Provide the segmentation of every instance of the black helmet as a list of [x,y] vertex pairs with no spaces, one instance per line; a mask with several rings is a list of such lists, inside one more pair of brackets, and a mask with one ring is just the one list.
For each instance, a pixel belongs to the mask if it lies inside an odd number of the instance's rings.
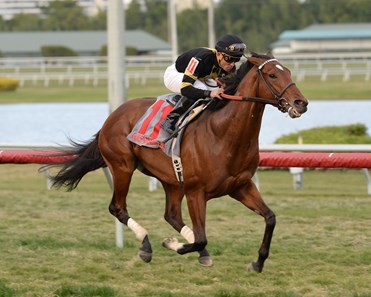
[[231,34],[227,34],[223,36],[216,42],[215,49],[220,52],[226,53],[228,55],[235,57],[241,57],[244,53],[246,46],[239,37],[236,36]]

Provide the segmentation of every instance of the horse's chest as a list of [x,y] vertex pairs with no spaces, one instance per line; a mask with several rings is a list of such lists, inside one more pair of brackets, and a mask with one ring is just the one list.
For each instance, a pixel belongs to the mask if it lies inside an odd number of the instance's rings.
[[245,171],[235,176],[230,176],[230,178],[228,178],[226,184],[231,187],[234,188],[242,185],[245,184],[250,181],[254,173],[249,171]]
[[247,184],[248,184],[251,179],[252,175],[247,172],[238,176],[227,176],[221,179],[216,179],[206,184],[208,185],[204,188],[208,194],[210,198],[220,197],[226,195],[227,195],[236,190],[237,188],[242,187]]

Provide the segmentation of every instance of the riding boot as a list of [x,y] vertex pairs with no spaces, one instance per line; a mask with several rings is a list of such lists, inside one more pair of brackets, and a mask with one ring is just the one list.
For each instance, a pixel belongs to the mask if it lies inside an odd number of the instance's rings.
[[174,107],[174,108],[168,115],[160,124],[163,129],[170,134],[174,133],[176,129],[176,125],[180,117],[183,113],[187,111],[194,102],[190,99],[184,96],[182,96],[179,100]]

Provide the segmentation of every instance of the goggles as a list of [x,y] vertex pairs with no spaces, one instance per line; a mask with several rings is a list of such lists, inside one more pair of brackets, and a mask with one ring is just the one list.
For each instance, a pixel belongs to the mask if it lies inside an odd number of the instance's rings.
[[240,58],[238,57],[234,57],[224,54],[223,55],[223,59],[228,63],[236,63],[240,61]]
[[234,43],[236,44],[232,44],[226,47],[225,48],[226,51],[233,52],[239,52],[243,53],[246,49],[246,45],[243,43]]

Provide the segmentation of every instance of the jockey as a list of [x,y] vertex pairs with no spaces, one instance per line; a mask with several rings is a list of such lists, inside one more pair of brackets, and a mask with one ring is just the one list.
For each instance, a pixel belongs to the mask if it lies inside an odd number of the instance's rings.
[[172,111],[160,124],[168,133],[173,134],[175,130],[177,122],[182,114],[193,104],[200,98],[217,98],[221,99],[220,94],[224,92],[223,88],[219,88],[215,79],[236,71],[236,64],[244,54],[246,46],[239,37],[231,34],[226,34],[218,40],[214,48],[207,48],[205,47],[192,49],[183,53],[177,58],[176,62],[168,67],[164,74],[164,85],[171,91],[175,93],[179,93],[183,96],[177,103]]

